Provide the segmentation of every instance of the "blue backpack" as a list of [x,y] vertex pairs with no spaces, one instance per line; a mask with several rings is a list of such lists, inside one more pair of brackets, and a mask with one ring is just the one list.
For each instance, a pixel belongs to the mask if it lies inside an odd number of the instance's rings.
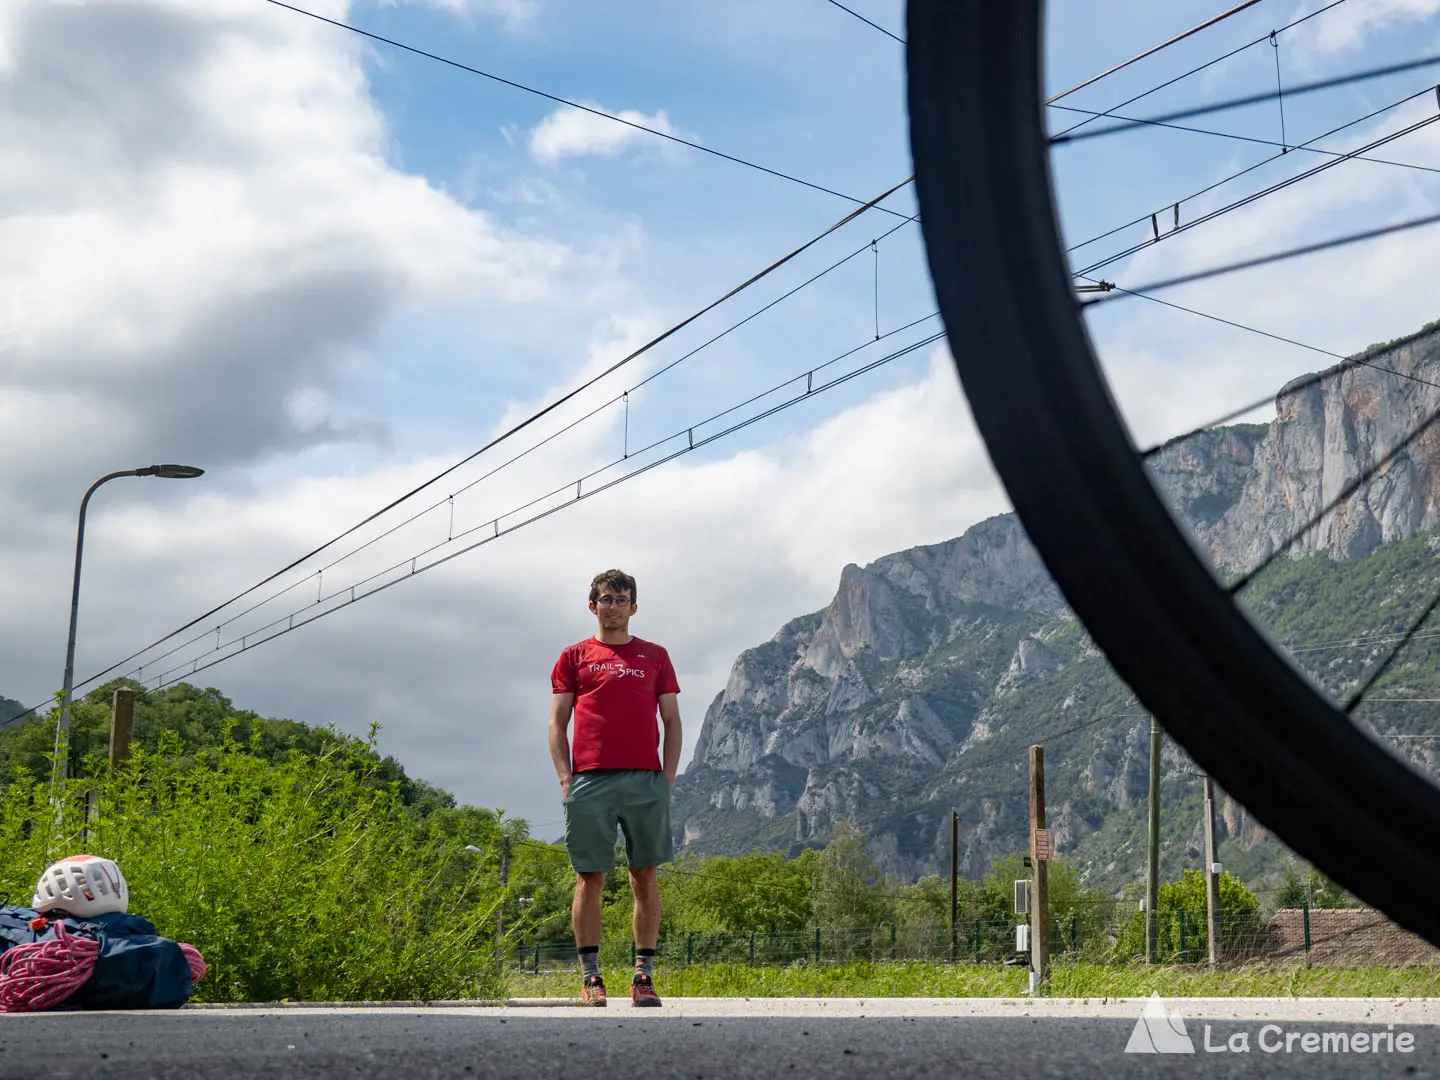
[[[160,936],[152,923],[140,916],[109,912],[83,920],[67,917],[62,920],[67,931],[97,940],[101,947],[92,976],[62,1004],[62,1009],[155,1009],[178,1008],[186,1003],[194,991],[188,961],[177,943]],[[0,905],[0,954],[16,945],[53,938],[55,932],[48,927],[36,933],[29,925],[40,913],[27,908]]]

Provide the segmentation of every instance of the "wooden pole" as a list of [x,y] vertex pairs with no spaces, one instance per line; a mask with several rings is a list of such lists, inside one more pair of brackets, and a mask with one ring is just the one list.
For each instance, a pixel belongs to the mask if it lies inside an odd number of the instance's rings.
[[950,932],[949,959],[952,964],[957,958],[958,864],[958,812],[952,809],[951,826],[951,868],[950,891]]
[[1208,953],[1209,965],[1212,970],[1218,966],[1221,945],[1220,926],[1220,910],[1218,876],[1217,833],[1212,779],[1207,772],[1203,777],[1206,899],[1207,907]]
[[1150,732],[1149,813],[1147,856],[1145,937],[1145,957],[1147,965],[1157,962],[1157,919],[1160,834],[1160,785],[1162,733],[1152,714]]
[[1030,789],[1031,907],[1030,919],[1031,967],[1039,991],[1048,986],[1050,954],[1048,903],[1048,851],[1036,846],[1037,832],[1046,829],[1043,746],[1037,744],[1029,746]]
[[112,718],[110,734],[110,766],[112,771],[124,765],[128,760],[133,729],[134,697],[134,689],[123,687],[115,691],[112,703]]

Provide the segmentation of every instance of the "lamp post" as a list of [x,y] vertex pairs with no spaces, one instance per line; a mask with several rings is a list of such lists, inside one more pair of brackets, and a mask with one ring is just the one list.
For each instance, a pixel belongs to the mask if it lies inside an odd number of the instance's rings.
[[68,772],[68,748],[67,741],[74,674],[74,661],[85,522],[89,499],[100,486],[113,479],[129,476],[153,476],[176,479],[196,478],[204,474],[204,470],[193,466],[164,464],[135,469],[113,472],[102,477],[93,483],[82,498],[79,513],[69,629],[62,695],[62,707],[57,733],[57,775],[60,780],[64,780]]

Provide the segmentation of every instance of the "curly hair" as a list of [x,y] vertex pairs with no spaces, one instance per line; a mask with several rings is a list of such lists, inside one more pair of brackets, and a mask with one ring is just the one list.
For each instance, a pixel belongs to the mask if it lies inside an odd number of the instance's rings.
[[598,599],[601,586],[607,586],[615,593],[627,592],[632,603],[636,602],[638,598],[636,583],[633,577],[618,569],[610,569],[597,574],[592,580],[589,593],[589,601],[593,603]]

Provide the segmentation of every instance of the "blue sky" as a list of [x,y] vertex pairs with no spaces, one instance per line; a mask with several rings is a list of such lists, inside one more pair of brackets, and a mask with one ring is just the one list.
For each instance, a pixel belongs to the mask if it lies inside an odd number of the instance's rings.
[[[258,0],[16,1],[0,12],[0,313],[0,520],[6,520],[0,693],[34,702],[59,684],[75,501],[93,477],[132,461],[193,460],[210,471],[193,484],[123,482],[97,496],[88,547],[78,666],[87,674],[133,651],[345,528],[841,218],[852,204],[376,43]],[[382,748],[463,798],[547,821],[557,810],[544,738],[545,676],[560,647],[590,632],[583,589],[596,569],[620,564],[643,583],[637,632],[670,644],[681,677],[688,748],[738,652],[829,601],[843,565],[946,539],[1005,507],[942,348],[933,346],[197,677],[248,707],[358,732],[380,721]],[[316,0],[300,5],[393,38],[866,199],[909,174],[902,47],[823,0],[594,4],[561,0]],[[1179,432],[1325,364],[1325,357],[1134,300],[1100,309],[1089,322],[1116,393],[1141,443]],[[1417,232],[1380,245],[1176,290],[1166,298],[1343,353],[1435,319],[1433,237]],[[876,262],[869,252],[637,392],[629,404],[629,446],[667,435],[868,340],[875,331]],[[504,457],[484,456],[415,502],[437,509],[406,526],[389,516],[355,536],[373,544],[314,580],[310,564],[277,582],[294,589],[220,631],[235,643],[301,602],[348,586],[498,515],[609,460],[627,444],[623,414],[615,407],[491,479],[465,488]],[[1129,285],[1432,209],[1434,173],[1352,162],[1105,270]],[[1073,242],[1159,208],[1266,156],[1267,147],[1192,133],[1150,131],[1067,146],[1053,157],[1062,227]],[[1351,0],[1278,38],[1286,85],[1436,51],[1438,0]],[[1052,3],[1045,61],[1051,91],[1068,87],[1217,13],[1221,4]],[[871,212],[533,429],[519,451],[890,228],[896,220]],[[1066,100],[1101,109],[1322,6],[1270,0]],[[918,229],[912,223],[879,244],[879,326],[885,333],[934,309]],[[1286,136],[1293,143],[1428,85],[1437,72],[1422,71],[1286,102]],[[1265,43],[1132,107],[1139,116],[1272,87],[1276,53]],[[1323,160],[1298,151],[1185,206],[1183,221]],[[1279,138],[1279,110],[1266,104],[1194,123],[1263,139]],[[1435,110],[1425,98],[1322,144],[1342,151]],[[1440,167],[1434,127],[1385,148],[1394,159]],[[854,0],[864,15],[903,34],[900,3]],[[208,638],[148,664],[149,673],[205,656]],[[923,325],[855,355],[852,367],[923,336]],[[1149,224],[1096,246],[1113,251]]]

